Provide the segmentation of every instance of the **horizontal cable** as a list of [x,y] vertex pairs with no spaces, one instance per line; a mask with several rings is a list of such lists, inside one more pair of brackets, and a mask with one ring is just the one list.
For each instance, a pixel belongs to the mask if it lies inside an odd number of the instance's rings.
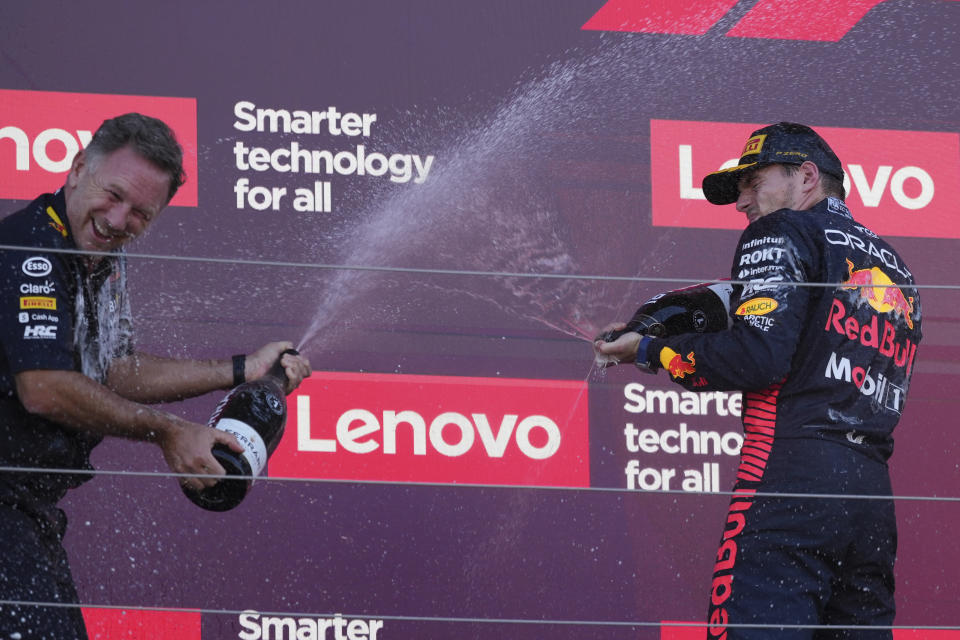
[[[131,253],[126,252],[125,257],[136,259],[208,263],[217,264],[306,269],[404,273],[427,275],[448,275],[477,277],[552,279],[598,281],[683,283],[722,282],[747,285],[751,281],[685,277],[627,276],[518,272],[382,266],[259,260]],[[97,252],[72,249],[56,249],[0,244],[0,250],[8,250],[98,256],[112,256],[117,255],[109,252]],[[792,282],[766,283],[763,286],[836,287],[846,283]],[[960,284],[916,284],[911,286],[918,289],[935,289],[960,290]],[[868,286],[880,288],[897,287],[904,285],[875,283]]]
[[[810,493],[766,492],[752,492],[748,495],[737,491],[720,491],[646,490],[611,487],[579,487],[544,485],[526,485],[408,481],[365,480],[326,478],[309,478],[274,476],[259,476],[252,479],[256,482],[265,482],[315,484],[331,484],[439,488],[528,490],[535,491],[638,494],[707,495],[753,497],[770,497],[869,500],[893,500],[923,502],[960,502],[960,497],[944,496],[903,496],[891,495]],[[225,476],[213,474],[189,474],[166,472],[111,470],[85,470],[58,468],[0,466],[0,473],[25,473],[160,478],[183,478],[244,479],[248,476]]]
[[[363,614],[265,611],[224,609],[167,607],[138,605],[71,604],[54,602],[11,600],[0,600],[0,605],[39,607],[102,609],[169,613],[193,613],[213,615],[240,615],[246,613],[258,613],[261,618],[274,617],[330,619],[338,616],[343,619],[359,619],[408,622],[517,625],[567,626],[662,628],[660,627],[701,628],[706,627],[706,623],[694,622],[660,621],[578,620],[559,619],[499,618],[401,615],[367,613]],[[726,628],[756,629],[827,630],[856,630],[860,631],[875,630],[960,630],[960,626],[925,625],[921,626],[893,625],[830,625],[765,623],[727,623]]]
[[[684,283],[721,281],[686,278],[643,276],[619,276],[466,270],[398,267],[363,265],[347,265],[278,261],[125,253],[128,258],[254,266],[332,270],[344,270],[441,275],[587,280],[610,281]],[[315,478],[270,477],[270,481],[285,482],[395,485],[518,489],[537,490],[610,492],[628,493],[707,495],[736,495],[731,491],[708,492],[675,490],[641,490],[621,488],[513,485],[346,480]],[[169,472],[143,472],[127,471],[59,469],[12,467],[0,467],[0,472],[82,474],[152,477],[220,478],[214,475],[180,474]],[[116,255],[109,252],[84,251],[73,249],[56,249],[0,244],[0,250],[32,251],[99,256]],[[756,493],[757,496],[803,497],[845,499],[890,499],[891,496],[823,494]],[[960,497],[918,496],[893,496],[895,500],[953,502],[960,501]],[[845,283],[769,283],[776,286],[836,287]],[[960,285],[919,285],[915,288],[958,290]],[[722,280],[729,284],[752,284],[748,281]],[[870,284],[876,287],[899,286],[895,284]]]

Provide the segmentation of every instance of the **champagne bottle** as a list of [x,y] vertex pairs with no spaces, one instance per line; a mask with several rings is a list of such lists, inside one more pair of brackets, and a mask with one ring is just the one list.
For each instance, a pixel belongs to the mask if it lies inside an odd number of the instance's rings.
[[225,396],[211,416],[208,426],[233,434],[246,451],[238,454],[220,443],[213,447],[212,454],[226,471],[227,476],[213,486],[199,490],[183,487],[184,492],[190,500],[202,508],[212,511],[227,511],[239,505],[249,491],[254,479],[264,471],[269,457],[276,450],[284,431],[286,416],[286,389],[287,379],[281,360],[285,353],[298,354],[296,350],[288,349],[279,357],[265,377],[238,385]]
[[728,328],[731,322],[729,315],[730,299],[733,289],[732,285],[722,282],[709,284],[700,284],[656,295],[642,305],[627,324],[626,328],[604,334],[603,339],[610,342],[631,331],[644,335],[664,337],[686,333],[698,333],[718,331]]

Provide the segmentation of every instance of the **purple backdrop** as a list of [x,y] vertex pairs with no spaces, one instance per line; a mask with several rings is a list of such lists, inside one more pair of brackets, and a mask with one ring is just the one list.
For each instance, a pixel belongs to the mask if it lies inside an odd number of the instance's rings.
[[[738,432],[733,416],[632,414],[623,409],[627,384],[670,390],[666,379],[641,377],[627,367],[596,373],[586,336],[658,291],[726,274],[738,231],[652,226],[650,119],[751,123],[790,119],[821,126],[954,132],[960,127],[960,3],[949,0],[889,0],[874,7],[838,42],[724,36],[756,3],[743,0],[702,36],[581,30],[604,0],[224,3],[172,1],[148,7],[110,0],[89,6],[40,0],[0,8],[0,89],[196,98],[199,206],[171,208],[133,251],[132,274],[140,347],[163,354],[221,358],[281,337],[300,342],[316,370],[589,381],[591,487],[579,490],[262,480],[240,508],[225,514],[204,513],[183,498],[172,478],[105,474],[72,493],[65,504],[72,521],[67,543],[84,604],[202,610],[202,640],[239,637],[239,610],[385,620],[381,638],[657,638],[660,620],[701,621],[727,496],[625,490],[624,468],[630,458],[643,457],[643,465],[694,469],[717,462],[724,492],[732,482],[733,456],[635,456],[625,449],[623,426]],[[958,484],[955,392],[960,376],[956,288],[924,289],[924,338],[892,465],[900,530],[898,626],[955,626],[959,609]],[[237,168],[236,144],[248,149],[310,148],[435,158],[422,185],[366,175],[317,176]],[[234,108],[242,100],[264,108],[377,114],[369,136],[238,131]],[[921,284],[956,285],[956,239],[893,238]],[[103,470],[165,471],[157,449],[113,440],[99,447],[94,462]],[[242,177],[253,187],[289,189],[277,211],[238,207],[235,187]],[[317,180],[330,181],[330,212],[297,212],[292,191]],[[204,422],[220,396],[213,394],[169,409]],[[13,153],[0,139],[0,161],[9,167]],[[608,278],[528,278],[517,273]],[[534,624],[535,620],[578,621],[584,625]],[[326,267],[337,265],[385,267],[376,271]],[[204,259],[171,262],[164,254]],[[7,200],[3,214],[23,203]]]

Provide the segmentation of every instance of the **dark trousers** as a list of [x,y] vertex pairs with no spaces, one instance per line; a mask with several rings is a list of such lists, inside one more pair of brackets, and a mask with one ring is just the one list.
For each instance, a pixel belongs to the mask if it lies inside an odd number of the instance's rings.
[[54,507],[27,510],[0,503],[0,600],[19,604],[0,604],[0,639],[17,638],[23,640],[86,640],[87,636],[77,594],[62,541],[66,526],[66,518],[62,511]]
[[[817,627],[892,626],[895,612],[893,571],[897,544],[896,523],[887,466],[849,447],[828,441],[799,440],[774,441],[765,465],[755,455],[748,472],[738,475],[716,561],[712,585],[707,638],[731,640],[760,638],[889,640],[893,633],[888,629],[826,629]],[[769,493],[878,496],[869,498],[765,496]]]

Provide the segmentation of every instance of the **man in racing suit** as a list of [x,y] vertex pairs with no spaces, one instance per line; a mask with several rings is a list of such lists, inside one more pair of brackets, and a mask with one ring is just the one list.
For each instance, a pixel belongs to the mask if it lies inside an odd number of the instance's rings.
[[[87,147],[75,157],[64,187],[53,194],[42,195],[26,207],[0,220],[0,239],[17,248],[0,251],[0,468],[0,582],[0,635],[4,638],[70,640],[87,636],[63,545],[67,518],[57,504],[67,491],[91,478],[90,452],[107,434],[157,443],[173,472],[208,476],[180,479],[195,490],[214,484],[224,470],[210,452],[216,442],[243,451],[231,435],[140,404],[182,399],[263,376],[290,342],[269,343],[250,356],[220,361],[175,360],[151,356],[134,350],[123,247],[147,228],[182,185],[182,151],[165,123],[137,114],[127,114],[104,122]],[[292,389],[310,372],[304,357],[286,355],[283,360]]]
[[749,220],[734,257],[730,278],[739,283],[731,300],[732,327],[722,332],[655,337],[629,332],[610,342],[595,342],[597,353],[620,362],[633,361],[645,371],[667,370],[673,381],[692,391],[742,390],[744,437],[734,491],[715,564],[706,637],[712,638],[877,638],[892,638],[892,631],[851,627],[892,625],[894,614],[894,560],[896,549],[896,525],[887,462],[893,448],[892,432],[901,415],[921,335],[921,308],[912,273],[890,245],[854,220],[844,203],[841,162],[817,133],[802,124],[781,123],[760,129],[750,137],[737,166],[710,174],[702,181],[706,199],[715,204],[736,204]]

